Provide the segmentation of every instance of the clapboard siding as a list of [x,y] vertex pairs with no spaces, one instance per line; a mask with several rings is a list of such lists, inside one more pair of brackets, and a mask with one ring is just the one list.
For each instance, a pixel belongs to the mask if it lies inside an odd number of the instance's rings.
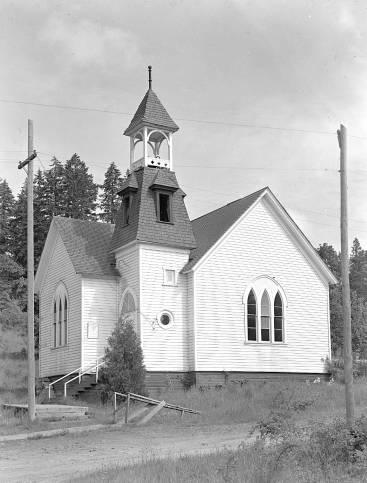
[[[151,247],[147,246],[140,246],[141,299],[140,300],[141,322],[143,333],[143,348],[145,364],[148,371],[184,371],[189,369],[189,334],[187,316],[187,276],[180,272],[187,262],[189,253],[187,250],[177,250],[161,247]],[[163,285],[163,267],[177,270],[178,277],[176,286],[169,286]],[[158,323],[158,315],[163,310],[168,310],[174,315],[174,324],[168,328],[162,328]]]
[[[330,354],[329,337],[328,286],[314,270],[291,237],[275,217],[266,202],[262,199],[195,272],[195,311],[197,371],[248,371],[318,373],[325,371],[322,359]],[[277,345],[266,343],[245,343],[243,294],[254,278],[263,275],[274,277],[284,290],[288,303],[286,311],[286,343]]]
[[[94,364],[97,358],[104,355],[104,351],[107,344],[107,340],[114,328],[117,320],[117,282],[115,279],[87,278],[82,278],[82,320],[83,354],[82,363],[84,368],[87,368]],[[98,329],[93,333],[94,328]]]
[[187,278],[187,319],[188,341],[188,366],[189,370],[195,370],[195,328],[194,324],[195,320],[195,313],[194,300],[195,302],[194,293],[195,290],[194,285],[194,272],[190,272],[186,274]]
[[[40,305],[39,309],[40,317],[40,340],[39,357],[40,377],[45,377],[57,374],[65,374],[80,367],[81,363],[81,281],[79,276],[75,272],[73,266],[61,239],[61,237],[57,234],[55,239],[54,248],[49,260],[47,272],[40,288]],[[56,348],[52,348],[53,299],[56,288],[60,282],[64,282],[68,295],[68,342],[66,346]]]

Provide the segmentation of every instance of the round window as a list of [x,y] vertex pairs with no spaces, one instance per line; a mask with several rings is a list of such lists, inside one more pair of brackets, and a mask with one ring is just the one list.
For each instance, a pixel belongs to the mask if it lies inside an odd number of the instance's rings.
[[158,318],[159,323],[162,328],[168,328],[172,325],[173,319],[173,317],[171,313],[167,311],[163,311],[165,312],[161,312]]

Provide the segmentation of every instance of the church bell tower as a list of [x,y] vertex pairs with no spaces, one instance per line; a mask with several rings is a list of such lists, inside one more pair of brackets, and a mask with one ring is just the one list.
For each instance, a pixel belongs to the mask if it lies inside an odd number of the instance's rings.
[[110,248],[114,251],[122,248],[133,241],[186,250],[194,248],[196,244],[191,225],[184,202],[185,193],[180,188],[173,170],[172,141],[173,135],[179,128],[170,116],[158,97],[152,89],[151,65],[149,69],[149,87],[137,110],[124,134],[130,138],[130,172],[119,193],[122,200]]
[[[177,125],[172,119],[157,96],[152,89],[152,67],[148,66],[149,75],[148,82],[149,87],[134,116],[128,127],[124,132],[125,135],[130,137],[130,170],[133,171],[141,167],[145,166],[166,168],[173,171],[172,138],[172,134],[180,128]],[[142,144],[142,156],[137,155],[137,149],[140,143]]]

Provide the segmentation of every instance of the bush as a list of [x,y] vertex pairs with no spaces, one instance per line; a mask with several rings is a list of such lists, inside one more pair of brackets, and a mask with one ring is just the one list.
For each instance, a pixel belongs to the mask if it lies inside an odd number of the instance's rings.
[[[273,409],[267,418],[262,419],[255,427],[260,433],[261,440],[271,439],[277,443],[268,451],[268,455],[276,467],[281,467],[283,463],[292,461],[295,470],[302,474],[311,473],[314,477],[313,481],[332,481],[331,475],[336,475],[339,470],[348,473],[351,477],[364,474],[367,468],[367,419],[364,415],[354,421],[353,427],[348,427],[344,420],[338,419],[324,424],[316,422],[306,428],[293,423],[292,412],[278,409]],[[317,479],[315,475],[320,475]]]
[[[344,382],[344,359],[333,359],[331,360],[327,358],[325,361],[325,365],[327,370],[331,375],[334,380],[340,382]],[[363,377],[367,377],[367,360],[355,359],[353,361],[353,378]]]
[[101,373],[101,379],[104,397],[114,391],[122,393],[132,392],[139,394],[145,394],[145,367],[143,363],[143,354],[139,340],[132,324],[130,321],[119,321],[108,341],[108,346],[105,351],[105,364],[102,368]]

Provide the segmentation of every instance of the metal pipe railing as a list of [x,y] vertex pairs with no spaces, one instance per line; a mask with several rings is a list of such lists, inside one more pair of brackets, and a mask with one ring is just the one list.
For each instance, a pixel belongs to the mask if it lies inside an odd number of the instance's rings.
[[101,365],[105,364],[105,361],[99,362],[99,363],[97,362],[105,356],[102,356],[98,358],[97,357],[95,365],[91,366],[88,367],[88,368],[81,372],[81,367],[79,373],[78,375],[77,375],[73,378],[69,380],[64,383],[64,398],[68,397],[67,396],[67,385],[77,379],[79,379],[79,385],[81,381],[81,377],[85,374],[90,372],[94,369],[96,369],[96,383],[98,380],[98,369]]
[[50,383],[49,382],[48,389],[48,398],[51,399],[51,386],[52,386],[58,382],[71,375],[81,370],[82,368],[82,366],[78,368],[65,375]]

